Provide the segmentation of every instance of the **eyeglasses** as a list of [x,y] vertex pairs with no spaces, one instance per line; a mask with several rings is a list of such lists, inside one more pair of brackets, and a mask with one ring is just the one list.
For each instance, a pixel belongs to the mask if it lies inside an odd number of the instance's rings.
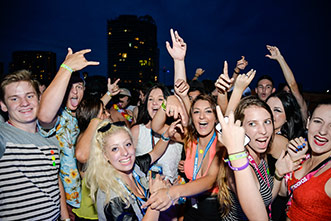
[[102,132],[103,133],[107,131],[111,128],[112,125],[122,127],[126,125],[124,121],[119,121],[117,122],[109,123],[102,127],[98,129],[98,132]]

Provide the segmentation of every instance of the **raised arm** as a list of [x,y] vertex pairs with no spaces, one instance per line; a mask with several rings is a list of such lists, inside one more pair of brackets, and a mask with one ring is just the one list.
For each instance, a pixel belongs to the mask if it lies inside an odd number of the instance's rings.
[[201,68],[197,68],[194,76],[192,80],[192,81],[197,80],[198,80],[198,78],[206,71]]
[[98,118],[93,118],[90,122],[88,126],[84,132],[80,134],[77,140],[75,152],[77,160],[81,163],[86,163],[89,157],[90,149],[92,144],[92,140],[95,133],[96,129],[98,125],[102,120]]
[[234,88],[230,99],[227,108],[225,115],[227,116],[230,112],[235,110],[240,101],[241,98],[244,91],[248,86],[251,82],[255,76],[256,72],[256,71],[252,69],[246,74],[239,74],[234,84]]
[[237,77],[240,73],[240,72],[244,70],[248,64],[248,61],[246,61],[244,56],[241,56],[241,59],[237,61],[236,67],[234,68],[234,72],[232,78],[234,78],[235,81]]
[[228,99],[227,97],[228,93],[227,93],[228,91],[231,87],[234,81],[234,77],[230,79],[228,73],[228,65],[227,61],[224,61],[223,72],[219,77],[215,83],[215,87],[217,88],[218,94],[217,99],[217,103],[220,107],[223,113],[225,113],[226,110],[228,105]]
[[[152,121],[152,130],[160,134],[164,133],[168,129],[169,125],[166,124],[167,115],[169,117],[176,119],[174,120],[181,119],[182,126],[183,125],[187,125],[188,118],[186,112],[185,108],[183,107],[181,103],[175,95],[171,95],[173,96],[168,96],[167,101],[165,101],[155,115]],[[180,131],[175,131],[177,132],[173,135],[173,139],[178,142],[183,142],[183,138],[182,137],[183,133]]]
[[[258,187],[256,183],[256,177],[249,166],[245,168],[234,172],[236,189],[238,198],[241,206],[245,214],[249,220],[268,220],[267,212]],[[230,112],[229,117],[228,123],[226,123],[219,107],[217,107],[217,112],[218,118],[222,128],[222,134],[218,134],[218,138],[220,142],[224,144],[227,150],[229,155],[245,151],[244,144],[244,138],[245,132],[244,128],[240,126],[240,121],[238,120],[234,123],[234,116],[232,111]],[[232,167],[242,167],[249,162],[247,158],[238,159],[231,161]]]
[[175,88],[174,86],[175,92],[175,94],[178,95],[182,102],[185,107],[187,113],[189,113],[191,106],[191,102],[189,98],[188,93],[190,87],[188,83],[184,80],[182,79],[178,79],[175,83]]
[[112,96],[114,96],[118,94],[119,92],[120,94],[120,90],[118,86],[119,85],[117,85],[120,80],[121,79],[117,79],[113,84],[111,84],[111,80],[112,79],[108,78],[107,89],[107,93],[105,93],[103,97],[102,96],[101,100],[103,103],[105,107],[112,98]]
[[267,48],[269,51],[271,53],[265,56],[271,59],[275,60],[279,63],[282,70],[287,83],[290,87],[292,93],[296,99],[300,107],[301,112],[304,122],[308,121],[307,120],[308,114],[307,109],[307,105],[302,95],[299,90],[299,88],[296,81],[293,73],[284,58],[281,54],[278,48],[274,46],[266,45]]
[[174,84],[178,79],[182,79],[186,81],[187,81],[186,76],[185,63],[184,61],[187,47],[185,42],[184,41],[179,35],[177,31],[174,32],[173,29],[170,29],[170,33],[172,41],[172,48],[167,40],[166,43],[166,47],[168,51],[169,55],[170,54],[174,61],[175,76],[174,77]]
[[98,65],[100,62],[91,61],[87,61],[84,56],[87,53],[91,52],[91,49],[87,49],[83,50],[73,53],[72,49],[68,47],[68,53],[65,59],[55,77],[47,89],[46,89],[41,98],[39,111],[38,118],[41,124],[45,127],[52,127],[55,122],[54,120],[57,116],[58,111],[64,98],[65,94],[71,75],[73,71],[78,71],[84,68],[89,65]]

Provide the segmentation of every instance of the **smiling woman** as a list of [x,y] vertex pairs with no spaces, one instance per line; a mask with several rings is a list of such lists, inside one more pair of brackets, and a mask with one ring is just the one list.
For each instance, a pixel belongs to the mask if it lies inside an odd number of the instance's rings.
[[[121,219],[130,220],[144,219],[157,220],[159,215],[159,211],[152,211],[150,208],[146,209],[141,209],[141,205],[148,199],[150,192],[152,193],[158,189],[166,187],[166,183],[158,176],[154,179],[148,180],[146,175],[152,163],[162,155],[168,145],[168,141],[163,140],[150,152],[138,157],[135,156],[135,149],[131,133],[129,129],[118,122],[111,124],[108,120],[104,120],[97,126],[90,152],[87,168],[85,175],[86,180],[86,184],[90,189],[92,201],[97,201],[98,215],[99,220],[117,220]],[[174,133],[174,128],[170,126],[168,131],[172,131],[169,135],[171,138],[171,133]]]

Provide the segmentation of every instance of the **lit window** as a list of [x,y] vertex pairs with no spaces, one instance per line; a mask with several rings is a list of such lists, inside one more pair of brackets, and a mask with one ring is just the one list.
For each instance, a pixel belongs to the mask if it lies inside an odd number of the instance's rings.
[[117,67],[116,63],[115,65],[114,63],[113,67]]
[[114,68],[114,72],[117,72],[116,68],[115,70]]
[[122,53],[117,54],[120,56],[121,54]]
[[122,58],[127,58],[127,53],[122,53]]
[[127,29],[124,29],[124,32],[127,32]]
[[134,40],[138,41],[139,39],[137,36]]
[[125,61],[125,59],[122,59],[122,61]]
[[139,80],[139,83],[143,82],[141,81],[143,80]]
[[132,43],[129,43],[129,47],[132,47]]
[[23,61],[24,65],[26,62],[27,61]]
[[150,58],[147,60],[151,61],[151,58]]
[[40,58],[42,58],[42,55],[40,55]]
[[140,44],[144,44],[144,42],[142,41],[140,41]]
[[134,46],[135,49],[138,49],[138,46]]
[[119,61],[122,61],[122,59],[119,59]]
[[157,81],[157,76],[156,77],[155,75],[154,80]]
[[108,31],[108,35],[111,35],[113,33],[109,32]]

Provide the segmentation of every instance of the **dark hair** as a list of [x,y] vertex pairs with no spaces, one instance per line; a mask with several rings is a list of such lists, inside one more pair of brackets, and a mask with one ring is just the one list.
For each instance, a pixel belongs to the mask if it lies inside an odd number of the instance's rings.
[[190,86],[188,93],[192,92],[193,91],[199,91],[201,95],[202,94],[207,94],[206,89],[205,91],[204,85],[203,83],[197,80],[193,80],[189,82],[189,86]]
[[202,100],[208,101],[210,105],[215,116],[216,121],[217,120],[216,107],[216,103],[215,99],[211,96],[206,94],[199,94],[193,101],[190,110],[189,116],[188,131],[187,135],[185,139],[185,148],[187,148],[187,144],[190,142],[194,142],[196,141],[198,137],[198,133],[195,127],[192,119],[193,119],[192,117],[194,105],[195,105],[197,101]]
[[163,93],[163,95],[165,99],[169,96],[170,96],[170,93],[167,87],[166,87],[162,84],[158,83],[151,87],[150,87],[146,94],[144,103],[141,105],[141,109],[139,111],[136,124],[134,125],[142,124],[146,124],[152,119],[148,112],[147,103],[148,105],[148,98],[152,90],[159,88]]
[[272,87],[274,87],[274,82],[271,76],[269,75],[262,75],[262,76],[258,78],[257,82],[256,87],[258,87],[258,84],[260,81],[265,79],[270,81],[272,83]]
[[[85,87],[85,81],[83,75],[81,75],[78,71],[71,73],[71,77],[70,79],[67,87],[66,90],[64,98],[62,102],[62,108],[66,107],[67,102],[69,97],[69,94],[73,85],[73,84],[82,82],[84,87]],[[84,94],[85,96],[85,93]]]
[[82,100],[78,107],[76,111],[76,117],[78,121],[78,125],[81,132],[84,132],[88,126],[90,122],[93,118],[97,117],[101,106],[102,108],[103,104],[101,100],[91,96],[88,96]]
[[266,102],[272,97],[274,97],[279,98],[284,108],[285,113],[286,117],[286,122],[282,125],[281,130],[280,130],[282,134],[290,140],[304,135],[304,124],[302,119],[302,115],[300,109],[300,107],[297,102],[294,96],[291,94],[284,91],[279,91],[281,92],[274,93],[269,96],[266,101]]
[[318,103],[312,110],[311,112],[311,116],[313,116],[314,111],[319,107],[323,105],[331,105],[331,99],[324,99]]

